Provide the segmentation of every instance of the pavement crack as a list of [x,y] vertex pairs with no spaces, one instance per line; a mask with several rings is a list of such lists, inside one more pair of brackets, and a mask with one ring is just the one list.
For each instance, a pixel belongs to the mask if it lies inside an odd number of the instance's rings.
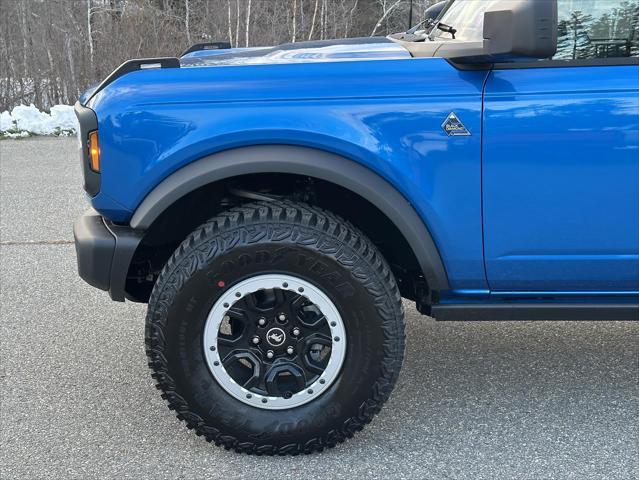
[[28,245],[63,245],[72,244],[75,242],[72,240],[28,240],[24,241],[0,241],[0,246]]

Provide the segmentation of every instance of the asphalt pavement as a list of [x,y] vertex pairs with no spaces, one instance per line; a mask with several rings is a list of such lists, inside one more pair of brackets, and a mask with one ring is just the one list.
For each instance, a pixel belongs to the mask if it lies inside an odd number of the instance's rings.
[[324,453],[295,457],[258,457],[234,454],[207,443],[185,428],[166,407],[150,378],[143,346],[144,305],[112,303],[106,294],[88,286],[77,277],[71,223],[87,206],[82,190],[75,139],[0,140],[0,477],[4,479],[176,479],[407,479],[639,479],[639,322],[462,322],[440,323],[419,315],[407,302],[407,356],[397,388],[379,416],[355,438]]

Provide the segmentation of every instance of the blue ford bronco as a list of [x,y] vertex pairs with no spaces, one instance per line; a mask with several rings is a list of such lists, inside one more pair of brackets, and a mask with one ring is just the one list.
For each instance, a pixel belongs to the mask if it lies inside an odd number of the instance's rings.
[[527,320],[638,319],[639,313],[639,6],[638,1],[582,0],[449,0],[429,11],[425,23],[390,37],[297,43],[270,48],[233,49],[223,43],[195,45],[180,57],[128,60],[76,104],[84,182],[92,207],[74,226],[79,275],[91,285],[108,292],[114,301],[148,302],[145,340],[149,364],[163,398],[191,430],[226,449],[256,454],[303,454],[337,445],[364,427],[388,398],[400,372],[404,348],[403,298],[415,302],[418,311],[439,320]]

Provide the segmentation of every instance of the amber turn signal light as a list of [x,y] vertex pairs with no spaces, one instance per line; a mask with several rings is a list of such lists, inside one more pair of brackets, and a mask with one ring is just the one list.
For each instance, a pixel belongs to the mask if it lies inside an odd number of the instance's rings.
[[98,134],[97,130],[89,133],[89,152],[90,168],[94,171],[100,173],[100,150],[99,145]]

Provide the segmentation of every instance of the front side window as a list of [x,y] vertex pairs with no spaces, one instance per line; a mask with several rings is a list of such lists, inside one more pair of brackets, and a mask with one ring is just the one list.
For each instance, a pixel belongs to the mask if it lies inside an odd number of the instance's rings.
[[558,0],[558,47],[557,52],[553,59],[562,60],[604,58],[639,57],[639,0]]
[[[481,41],[483,38],[483,26],[484,14],[491,6],[501,3],[501,0],[455,0],[445,11],[438,21],[455,29],[455,38],[464,41]],[[435,27],[431,36],[440,40],[452,38],[452,34],[441,30]]]

